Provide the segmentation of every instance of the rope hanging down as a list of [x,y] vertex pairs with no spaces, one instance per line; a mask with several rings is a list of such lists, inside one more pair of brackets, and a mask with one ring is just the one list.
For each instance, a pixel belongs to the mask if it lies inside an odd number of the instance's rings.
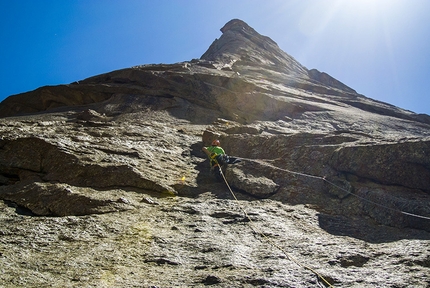
[[266,241],[274,247],[280,250],[287,258],[303,268],[308,270],[315,274],[318,278],[322,280],[328,287],[333,287],[325,278],[316,271],[310,267],[301,263],[293,257],[284,249],[273,241],[266,235],[262,232],[256,228],[251,218],[247,213],[243,207],[241,205],[238,199],[232,190],[225,177],[224,174],[220,168],[220,173],[224,181],[233,197],[249,222],[249,224],[254,233],[261,235]]
[[386,209],[410,216],[423,219],[430,220],[430,217],[420,215],[407,212],[397,209],[392,208],[378,203],[367,199],[354,193],[350,192],[350,191],[331,182],[324,177],[307,174],[293,171],[286,169],[280,168],[266,163],[261,161],[251,159],[241,158],[248,160],[256,162],[262,165],[271,167],[272,168],[286,172],[291,174],[298,175],[310,178],[319,179],[328,183],[339,189],[348,193],[367,202]]
[[[310,267],[301,263],[293,257],[284,249],[280,246],[274,242],[266,235],[262,232],[256,228],[252,220],[245,210],[240,204],[238,199],[232,190],[225,177],[221,169],[220,168],[220,173],[224,181],[233,197],[244,214],[249,221],[251,229],[257,234],[261,235],[266,241],[274,247],[280,250],[287,258],[303,268],[308,270],[315,274],[318,278],[322,280],[328,287],[333,287],[325,278],[316,271]],[[263,162],[252,159],[241,158],[244,159],[254,161],[266,166],[280,170],[292,174],[322,180],[332,185],[337,188],[350,194],[356,197],[380,207],[401,213],[410,216],[430,220],[430,217],[428,217],[411,213],[385,206],[360,196],[349,191],[344,188],[339,186],[328,180],[324,177],[307,174],[293,171],[286,169],[280,168]]]

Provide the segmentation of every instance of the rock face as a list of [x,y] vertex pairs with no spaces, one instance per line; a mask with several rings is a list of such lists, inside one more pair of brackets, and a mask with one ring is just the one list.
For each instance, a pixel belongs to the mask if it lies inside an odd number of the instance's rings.
[[[0,217],[0,281],[6,287],[47,286],[148,287],[317,287],[332,285],[336,287],[428,287],[430,283],[430,116],[417,114],[365,97],[326,73],[304,67],[269,38],[261,35],[241,20],[234,19],[221,28],[222,36],[214,41],[201,58],[177,64],[143,65],[99,75],[67,85],[49,86],[7,98],[0,105]],[[214,180],[201,147],[210,144],[213,139],[219,139],[228,154],[242,158],[242,162],[227,167],[224,174],[229,185]]]

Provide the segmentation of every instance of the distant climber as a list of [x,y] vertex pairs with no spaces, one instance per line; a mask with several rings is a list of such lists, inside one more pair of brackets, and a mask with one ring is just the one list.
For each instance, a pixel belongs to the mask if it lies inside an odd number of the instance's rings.
[[241,162],[241,160],[235,157],[228,156],[220,145],[220,141],[216,139],[217,140],[213,140],[211,146],[207,147],[203,147],[202,149],[208,157],[209,158],[209,162],[211,169],[211,171],[215,176],[218,180],[222,180],[221,174],[222,170],[220,170],[228,164],[234,164],[240,162]]

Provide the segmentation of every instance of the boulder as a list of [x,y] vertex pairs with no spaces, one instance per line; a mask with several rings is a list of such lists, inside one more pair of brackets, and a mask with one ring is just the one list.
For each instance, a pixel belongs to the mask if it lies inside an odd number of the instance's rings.
[[261,175],[255,175],[251,174],[252,172],[247,169],[241,169],[244,165],[236,165],[228,169],[226,173],[226,178],[229,184],[234,188],[241,190],[254,196],[260,198],[266,198],[272,195],[276,192],[279,187],[273,180]]

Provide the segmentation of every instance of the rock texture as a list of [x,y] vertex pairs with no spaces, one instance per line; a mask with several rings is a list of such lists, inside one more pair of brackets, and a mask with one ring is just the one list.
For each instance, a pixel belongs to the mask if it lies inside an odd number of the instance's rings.
[[[267,37],[261,35],[241,20],[234,19],[221,28],[222,36],[214,41],[200,59],[173,64],[143,65],[111,72],[66,85],[50,86],[7,98],[0,105],[0,235],[0,282],[5,287],[53,286],[62,287],[318,287],[331,285],[335,287],[430,287],[430,116],[417,114],[365,97],[326,73],[304,67]],[[225,174],[229,186],[213,179],[201,147],[218,138],[228,154],[243,158],[241,163],[227,166]]]

